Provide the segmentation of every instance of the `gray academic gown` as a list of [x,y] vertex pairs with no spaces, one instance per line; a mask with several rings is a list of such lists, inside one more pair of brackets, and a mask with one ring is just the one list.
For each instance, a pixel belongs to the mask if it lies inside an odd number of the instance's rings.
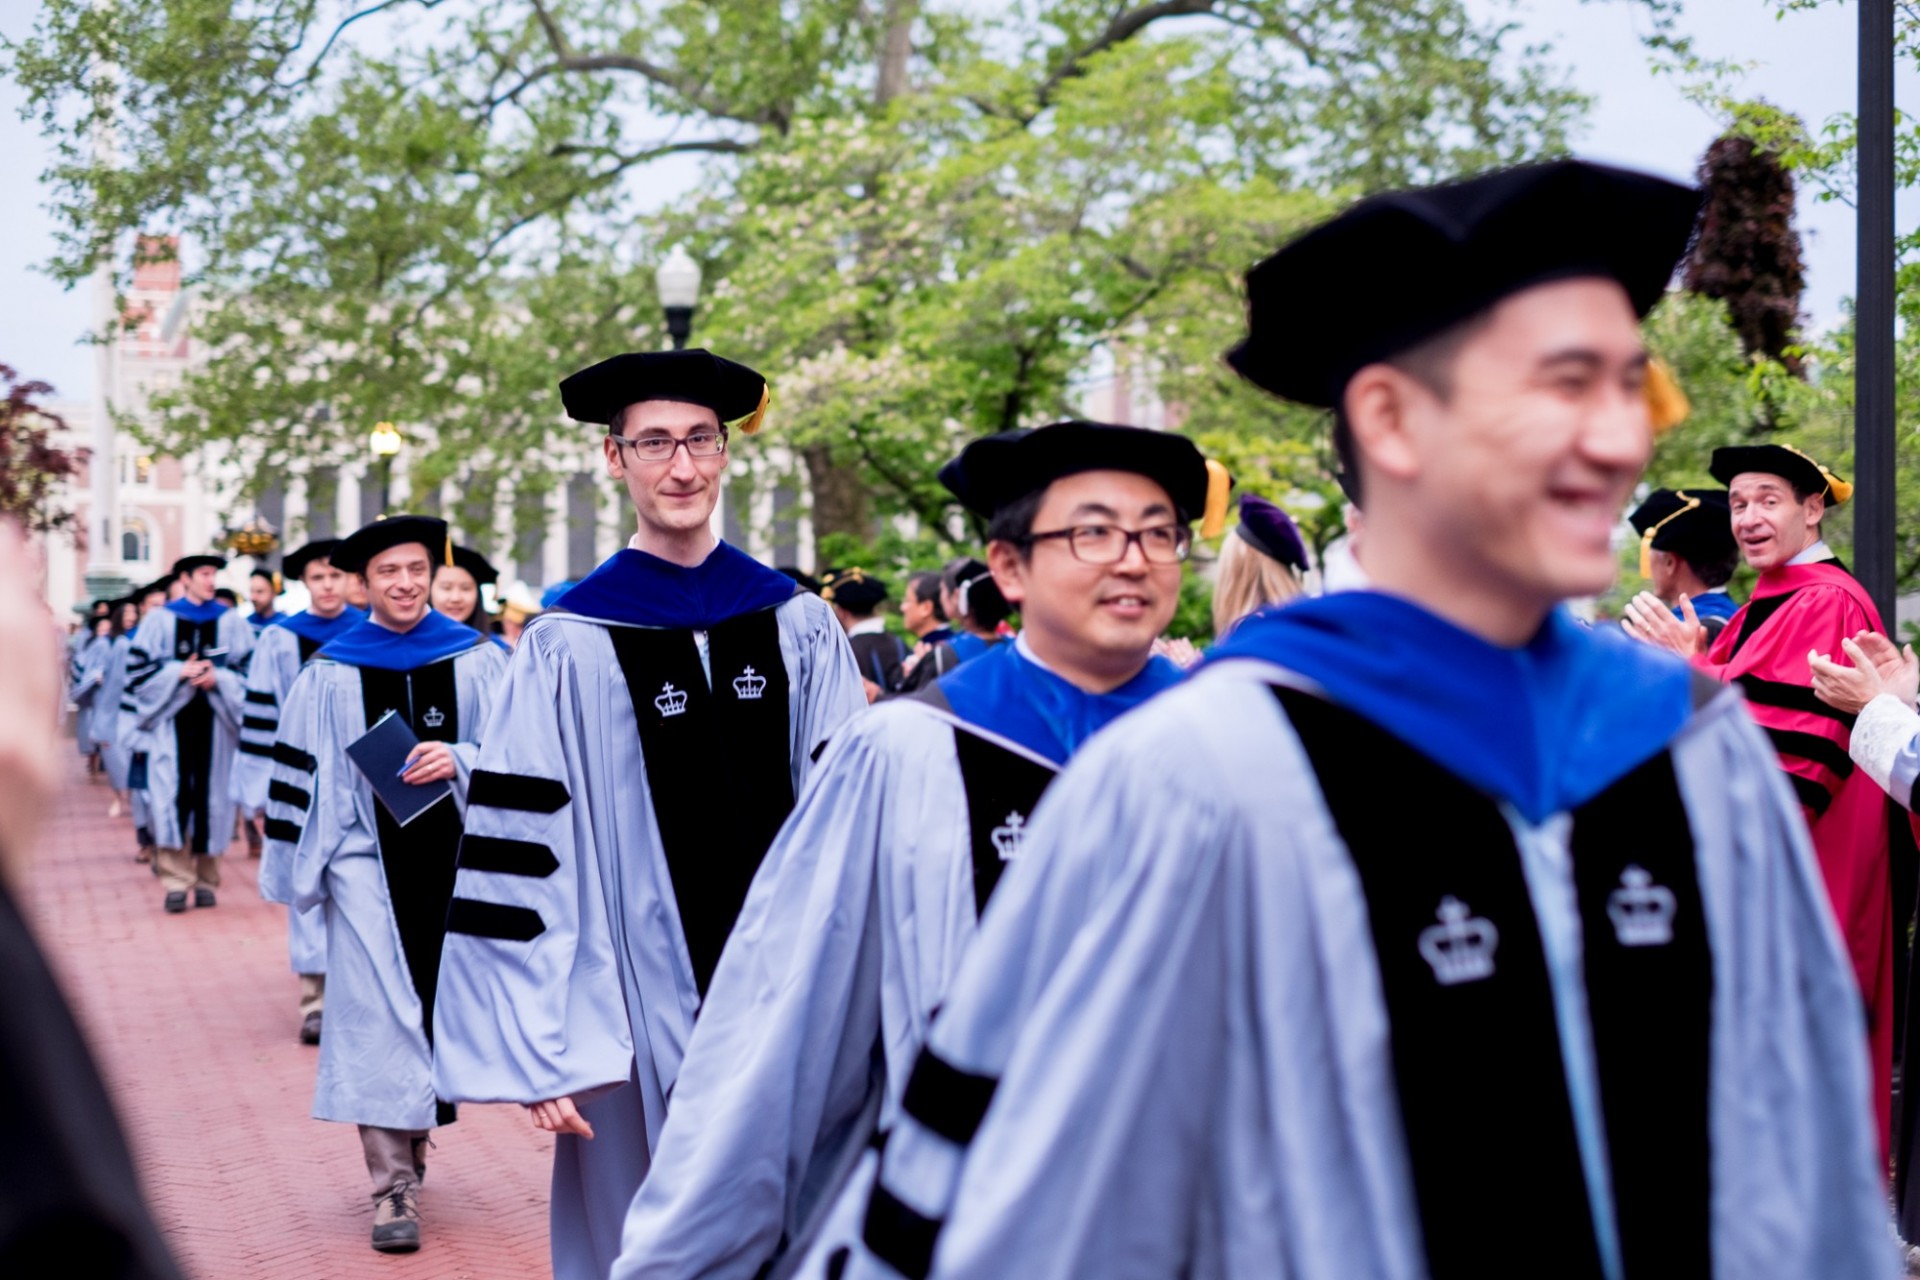
[[[847,1280],[899,1276],[872,1249],[937,1277],[1419,1280],[1430,1273],[1389,1033],[1391,1020],[1366,892],[1301,736],[1269,685],[1296,679],[1265,663],[1241,659],[1210,668],[1092,742],[1050,790],[931,1031],[902,1120],[892,1133]],[[1694,712],[1665,755],[1684,822],[1650,804],[1631,838],[1610,841],[1616,857],[1693,842],[1681,878],[1699,883],[1684,924],[1715,966],[1705,1009],[1678,1024],[1699,1033],[1705,1119],[1699,1136],[1656,1132],[1639,1181],[1612,1187],[1615,1223],[1671,1159],[1699,1152],[1701,1249],[1711,1248],[1711,1269],[1682,1261],[1674,1274],[1854,1278],[1895,1274],[1857,994],[1795,801],[1736,690],[1722,690]],[[1394,937],[1393,973],[1469,984],[1517,961],[1528,939],[1512,926],[1495,940],[1473,905],[1442,902],[1442,912]],[[1545,934],[1573,938],[1572,988],[1578,990],[1580,934],[1566,839],[1580,839],[1584,818],[1533,825],[1506,811]],[[1609,956],[1666,942],[1680,896],[1660,882],[1628,884],[1630,865],[1599,923]],[[1434,1105],[1438,1184],[1487,1215],[1484,1184],[1446,1173],[1490,1140],[1531,1145],[1535,1128],[1474,1124]],[[1443,1028],[1408,1049],[1414,1071],[1503,1070],[1518,1043],[1503,1032],[1465,1039]],[[1360,806],[1394,821],[1396,777],[1362,778]],[[1654,1016],[1667,992],[1628,984],[1623,1017]],[[1554,1001],[1569,1030],[1585,1027],[1586,1003]],[[1657,1045],[1645,1092],[1658,1095],[1668,1050]],[[1562,1088],[1561,1072],[1543,1064],[1521,1083]],[[1524,1159],[1504,1171],[1527,1180],[1541,1172]],[[1370,759],[1352,756],[1337,767],[1366,772]],[[1606,1135],[1637,1115],[1605,1115]],[[1566,1275],[1550,1252],[1539,1267]]]
[[[286,626],[271,626],[260,630],[247,672],[246,705],[232,781],[234,803],[249,817],[266,809],[273,768],[272,746],[277,736],[282,706],[302,666],[301,637]],[[326,924],[322,908],[289,911],[289,961],[293,973],[310,976],[326,974]],[[265,845],[259,879],[264,897],[271,886],[289,885],[291,869],[279,864],[291,847],[286,841],[269,841]],[[267,900],[286,903],[285,896]]]
[[102,678],[92,703],[89,716],[84,727],[89,738],[100,748],[103,765],[114,791],[127,791],[130,753],[119,737],[120,706],[125,690],[127,671],[127,656],[131,647],[131,635],[114,637],[102,656]]
[[[241,614],[228,607],[210,625],[216,643],[201,650],[226,649],[216,660],[216,688],[201,692],[180,679],[181,668],[194,652],[188,641],[190,624],[168,607],[152,609],[136,630],[128,654],[126,685],[121,702],[121,737],[132,753],[145,753],[150,828],[156,848],[191,849],[210,855],[221,855],[232,836],[231,775],[245,703],[244,669],[255,638]],[[183,746],[196,758],[183,758]]]
[[[282,706],[268,804],[268,847],[262,858],[261,894],[301,912],[321,910],[325,921],[326,1025],[320,1048],[312,1115],[318,1119],[402,1130],[425,1130],[445,1121],[446,1111],[436,1099],[424,1009],[409,962],[424,959],[407,953],[389,884],[372,787],[344,751],[369,729],[362,669],[326,658],[324,651],[299,672]],[[426,671],[444,682],[449,663],[456,707],[427,711],[457,716],[452,744],[457,770],[449,803],[464,812],[479,727],[486,723],[499,689],[506,659],[495,647],[476,634],[473,647],[408,673],[415,688]]]
[[[615,1280],[751,1277],[784,1240],[797,1254],[807,1242],[849,1233],[820,1219],[829,1202],[861,1206],[872,1173],[868,1139],[895,1121],[904,1084],[949,980],[976,931],[977,911],[1001,865],[1017,851],[1019,827],[1057,768],[1027,749],[916,699],[880,705],[837,735],[755,879],[696,1025],[650,1173],[628,1216]],[[970,786],[989,805],[990,822],[970,823]],[[997,826],[1006,847],[976,848]],[[971,776],[963,776],[961,733],[967,735]]]
[[[478,764],[491,794],[473,796],[456,896],[441,972],[435,1031],[437,1089],[449,1101],[529,1103],[566,1096],[594,1095],[581,1109],[597,1133],[592,1141],[564,1134],[557,1140],[551,1206],[555,1280],[604,1280],[619,1252],[624,1217],[649,1165],[699,1007],[699,989],[655,809],[635,706],[655,717],[673,708],[673,694],[648,681],[630,689],[615,647],[616,634],[653,631],[552,610],[529,624],[515,649]],[[794,795],[803,789],[819,747],[867,705],[843,632],[823,601],[801,592],[774,608],[779,654],[787,675],[788,770]],[[698,801],[717,815],[730,802],[728,774],[715,771]],[[753,678],[722,669],[707,676],[715,699],[731,697],[733,681]]]

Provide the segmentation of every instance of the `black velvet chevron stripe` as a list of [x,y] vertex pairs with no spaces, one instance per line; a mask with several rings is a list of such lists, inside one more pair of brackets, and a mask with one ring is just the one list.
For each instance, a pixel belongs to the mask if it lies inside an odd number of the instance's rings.
[[528,841],[466,834],[460,847],[459,864],[462,869],[537,878],[549,877],[560,866],[557,859],[548,846]]
[[876,1184],[870,1196],[862,1231],[863,1241],[873,1254],[908,1280],[924,1280],[930,1271],[932,1258],[941,1225],[939,1221],[921,1214],[892,1194],[884,1184]]
[[261,705],[278,707],[277,698],[271,691],[250,689],[246,691],[245,698],[247,702]]
[[1830,806],[1833,798],[1832,793],[1820,783],[1788,771],[1786,775],[1794,790],[1799,801],[1809,809],[1817,817],[1823,815]]
[[270,731],[277,730],[279,722],[277,718],[254,716],[243,716],[242,725],[243,729]]
[[284,819],[268,817],[264,825],[264,832],[267,839],[297,844],[301,838],[303,827]]
[[119,710],[124,713],[133,714],[138,714],[138,707],[124,700],[119,703]]
[[1756,704],[1821,716],[1838,722],[1851,729],[1857,718],[1854,714],[1843,712],[1821,701],[1810,687],[1766,680],[1749,673],[1737,677],[1736,681],[1744,690],[1748,699]]
[[277,801],[305,811],[310,808],[311,797],[308,791],[276,779],[270,782],[268,793],[268,801]]
[[570,801],[569,792],[562,781],[529,775],[509,774],[485,770],[474,770],[470,778],[468,805],[546,814],[554,813]]
[[310,754],[283,742],[276,742],[271,749],[273,759],[278,763],[309,773],[315,772],[317,765],[315,758]]
[[545,931],[544,922],[538,913],[528,908],[504,905],[455,896],[450,905],[447,923],[447,932],[505,941],[522,942],[530,941]]
[[238,743],[238,750],[244,753],[255,756],[266,757],[270,759],[274,757],[274,750],[272,745],[257,743],[243,740]]
[[929,1048],[923,1048],[917,1058],[902,1097],[902,1110],[926,1128],[960,1147],[970,1144],[984,1118],[998,1083],[996,1078],[965,1071],[941,1059]]
[[1779,595],[1751,601],[1746,607],[1741,628],[1737,635],[1729,656],[1737,655],[1747,642],[1767,620],[1793,597],[1794,591]]
[[1843,780],[1851,776],[1854,765],[1847,751],[1831,739],[1818,734],[1792,730],[1769,728],[1765,731],[1776,751],[1781,754],[1795,756],[1826,768]]

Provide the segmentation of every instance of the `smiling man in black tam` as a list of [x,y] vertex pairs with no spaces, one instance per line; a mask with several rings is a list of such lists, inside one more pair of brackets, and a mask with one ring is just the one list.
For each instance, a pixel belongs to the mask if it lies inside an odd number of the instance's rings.
[[1856,992],[1792,800],[1740,698],[1611,629],[1582,628],[1561,602],[1605,590],[1615,577],[1617,518],[1652,449],[1654,418],[1640,326],[1689,244],[1699,193],[1643,174],[1567,160],[1369,198],[1283,248],[1248,274],[1249,336],[1228,358],[1244,377],[1286,399],[1338,410],[1340,447],[1366,506],[1368,589],[1299,601],[1242,622],[1193,677],[1096,738],[1052,785],[932,1028],[902,1120],[889,1134],[865,1235],[878,1271],[859,1259],[845,1277],[1271,1277],[1316,1280],[1520,1276],[1541,1269],[1596,1280],[1662,1275],[1885,1276],[1890,1249]]
[[1151,650],[1175,611],[1194,519],[1224,513],[1228,478],[1180,434],[1073,421],[978,439],[939,473],[943,486],[987,524],[989,564],[1002,592],[1022,609],[1022,636],[960,666],[914,696],[889,701],[838,734],[767,858],[718,971],[690,1046],[654,1171],[633,1204],[615,1280],[751,1280],[785,1249],[811,1259],[783,1274],[832,1274],[826,1256],[852,1245],[869,1175],[837,1177],[852,1162],[874,1163],[866,1144],[915,1093],[909,1078],[916,1051],[1005,869],[1018,864],[1026,821],[1059,767],[1103,727],[1179,681],[1180,670]]
[[[273,748],[261,895],[302,913],[323,912],[326,1011],[312,1113],[316,1119],[356,1124],[373,1188],[372,1248],[384,1252],[409,1252],[420,1247],[419,1197],[430,1130],[454,1120],[453,1108],[434,1094],[431,1066],[434,994],[462,830],[461,803],[471,793],[476,745],[500,685],[506,659],[486,638],[428,606],[433,567],[451,560],[447,524],[434,516],[394,515],[365,526],[324,553],[330,568],[358,576],[366,584],[370,613],[331,636],[299,671],[286,695]],[[414,740],[400,769],[390,755],[355,759],[347,752],[390,717],[400,720],[402,737]],[[402,823],[387,801],[396,774],[401,792],[435,786],[446,794]]]
[[475,777],[435,1020],[436,1073],[444,1098],[529,1104],[537,1126],[558,1134],[550,1208],[555,1280],[604,1280],[619,1250],[621,1220],[648,1167],[693,1022],[754,873],[827,738],[867,705],[844,633],[825,602],[715,537],[711,526],[737,423],[743,435],[759,430],[768,400],[766,382],[755,371],[702,350],[619,355],[565,379],[559,388],[569,416],[600,429],[607,475],[623,486],[637,518],[634,539],[527,626],[516,646]]

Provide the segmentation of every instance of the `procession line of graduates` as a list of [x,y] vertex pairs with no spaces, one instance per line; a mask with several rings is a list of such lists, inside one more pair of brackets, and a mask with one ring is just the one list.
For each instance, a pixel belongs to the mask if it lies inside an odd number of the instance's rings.
[[[1653,427],[1638,323],[1663,292],[1697,218],[1699,193],[1642,174],[1563,161],[1369,199],[1287,245],[1248,276],[1249,331],[1228,362],[1269,393],[1335,412],[1335,443],[1366,520],[1357,564],[1371,584],[1240,620],[1189,679],[1152,649],[1172,616],[1196,521],[1218,534],[1227,478],[1178,435],[1076,421],[974,441],[940,480],[986,526],[986,567],[1022,632],[883,706],[830,605],[713,537],[710,521],[734,430],[757,430],[771,397],[758,373],[704,351],[617,355],[560,384],[568,415],[604,430],[604,461],[635,507],[635,539],[526,628],[511,658],[423,603],[435,562],[453,559],[442,521],[398,515],[357,531],[329,556],[366,583],[372,615],[314,652],[276,699],[263,888],[324,920],[328,999],[314,1114],[359,1126],[375,1193],[375,1248],[418,1248],[425,1136],[462,1102],[517,1102],[556,1135],[551,1207],[555,1277],[1458,1277],[1557,1271],[1609,1280],[1669,1274],[1883,1276],[1893,1267],[1876,1128],[1889,896],[1855,781],[1912,789],[1920,724],[1874,709],[1871,741],[1820,710],[1805,652],[1877,625],[1827,563],[1784,563],[1704,653],[1695,610],[1636,600],[1629,630],[1702,664],[1573,621],[1562,603],[1610,584],[1613,527],[1650,454]],[[418,738],[402,780],[451,792],[403,828],[346,749],[391,712]],[[1799,473],[1775,455],[1729,458],[1729,519],[1751,560],[1789,521],[1763,477]],[[1686,491],[1644,521],[1652,552],[1689,556],[1672,538],[1712,502]],[[1244,541],[1304,568],[1296,531],[1243,503]],[[843,575],[834,603],[857,615],[865,575]]]

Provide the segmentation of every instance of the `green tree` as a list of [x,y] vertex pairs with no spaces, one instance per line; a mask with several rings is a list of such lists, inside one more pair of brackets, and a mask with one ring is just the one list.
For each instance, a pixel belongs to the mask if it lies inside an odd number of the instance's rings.
[[[49,177],[66,231],[54,270],[74,281],[128,231],[179,233],[190,247],[209,361],[164,405],[154,444],[176,451],[224,441],[258,487],[305,467],[354,460],[373,421],[402,423],[416,483],[458,480],[469,534],[486,528],[501,486],[540,490],[553,459],[575,450],[551,389],[557,376],[614,350],[661,344],[649,266],[668,242],[684,241],[709,268],[698,337],[772,374],[774,440],[804,469],[819,532],[864,541],[911,514],[934,542],[966,534],[932,474],[965,436],[1071,413],[1092,355],[1110,349],[1199,433],[1304,441],[1322,427],[1241,387],[1217,363],[1240,323],[1239,273],[1291,232],[1357,193],[1560,151],[1583,105],[1540,50],[1463,0],[1013,0],[1000,6],[903,0],[533,0],[368,0],[357,10],[315,0],[47,0],[33,34],[7,50],[7,67],[60,151]],[[664,202],[651,193],[688,156],[702,157],[692,195]]]

